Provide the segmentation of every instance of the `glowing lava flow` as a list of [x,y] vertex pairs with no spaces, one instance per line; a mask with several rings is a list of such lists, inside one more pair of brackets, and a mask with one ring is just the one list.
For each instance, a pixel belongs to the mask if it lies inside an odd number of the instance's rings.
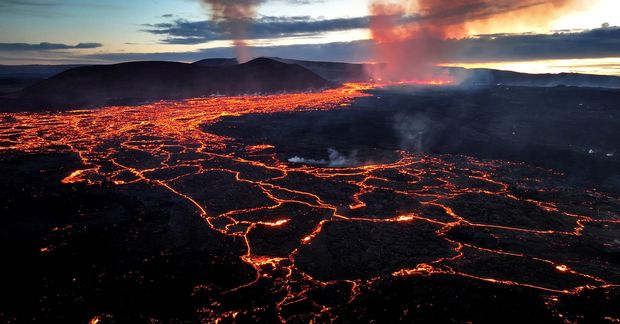
[[[582,236],[586,224],[620,224],[617,214],[600,219],[591,214],[579,214],[556,202],[522,198],[512,190],[521,181],[538,187],[537,179],[512,179],[503,175],[507,169],[528,167],[522,164],[498,161],[482,161],[466,157],[433,157],[400,152],[400,160],[391,163],[363,165],[346,168],[327,168],[286,163],[277,158],[274,146],[268,144],[247,146],[232,139],[206,132],[202,129],[228,116],[311,110],[338,109],[349,106],[354,99],[370,95],[363,91],[374,88],[372,84],[347,84],[343,88],[314,93],[232,97],[218,97],[159,103],[134,107],[112,107],[96,110],[84,110],[61,113],[21,113],[0,115],[5,122],[0,129],[0,152],[73,152],[82,160],[83,168],[72,172],[61,182],[68,184],[79,182],[94,183],[106,181],[120,186],[141,182],[166,189],[170,194],[187,201],[215,231],[231,236],[242,237],[247,247],[246,254],[238,256],[256,270],[256,279],[224,293],[234,294],[266,278],[275,278],[287,295],[276,304],[281,321],[288,321],[282,311],[288,305],[309,299],[307,293],[312,288],[340,284],[350,285],[350,301],[357,299],[363,286],[370,286],[380,278],[440,274],[457,276],[503,285],[514,285],[556,294],[576,294],[581,290],[618,284],[596,275],[578,271],[561,260],[460,241],[449,234],[456,229],[484,230],[497,239],[504,233],[531,236],[538,239]],[[449,252],[411,267],[403,267],[357,278],[316,279],[313,272],[299,266],[299,259],[324,232],[326,227],[345,223],[397,226],[424,224],[433,227],[432,234],[442,246],[450,246]],[[515,259],[561,275],[574,277],[579,284],[557,287],[520,278],[496,277],[470,271],[462,263],[472,256]],[[511,206],[517,205],[554,220],[544,226],[530,226],[522,220],[500,221],[491,216],[463,215],[457,199],[471,196]],[[207,176],[226,183],[231,188],[247,188],[258,202],[242,202],[233,209],[224,202],[198,192],[190,183]],[[276,230],[290,228],[290,248],[256,244],[254,237],[261,230]],[[236,317],[245,310],[218,309],[210,320]],[[329,316],[330,307],[311,301],[317,316]],[[327,193],[321,188],[346,188]],[[549,170],[537,170],[545,176],[553,175]],[[213,188],[209,193],[216,196],[219,188]]]

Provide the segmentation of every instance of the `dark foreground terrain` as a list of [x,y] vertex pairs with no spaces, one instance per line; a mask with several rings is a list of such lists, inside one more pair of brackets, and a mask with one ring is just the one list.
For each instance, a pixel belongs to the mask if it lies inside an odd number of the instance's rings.
[[419,90],[407,87],[363,93],[361,85],[317,94],[203,99],[135,107],[111,107],[99,110],[43,114],[21,113],[1,115],[0,140],[0,241],[3,258],[0,298],[0,322],[86,323],[297,322],[451,322],[614,323],[620,321],[620,124],[619,91],[581,88],[492,88]]

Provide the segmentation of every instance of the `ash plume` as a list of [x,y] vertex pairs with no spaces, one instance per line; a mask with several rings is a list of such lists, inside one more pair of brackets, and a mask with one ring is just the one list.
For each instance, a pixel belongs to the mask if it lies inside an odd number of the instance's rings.
[[215,23],[221,24],[232,36],[236,54],[238,61],[242,63],[249,61],[251,57],[245,40],[247,32],[247,26],[251,19],[255,18],[256,12],[256,7],[266,0],[202,0],[200,1],[210,9],[211,20]]
[[436,75],[437,71],[434,67],[442,61],[454,48],[447,40],[464,38],[484,31],[490,28],[518,26],[544,27],[554,18],[568,8],[572,8],[576,0],[403,0],[399,1],[381,0],[370,0],[370,28],[375,47],[375,62],[385,63],[374,67],[370,73],[378,79],[385,79],[393,81],[414,80],[425,80],[443,77]]

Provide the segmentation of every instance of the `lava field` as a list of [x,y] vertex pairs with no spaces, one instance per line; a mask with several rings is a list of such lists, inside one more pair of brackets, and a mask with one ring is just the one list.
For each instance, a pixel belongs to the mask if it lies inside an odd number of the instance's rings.
[[[587,89],[490,87],[485,89],[412,91],[376,89],[371,84],[349,84],[324,92],[164,101],[146,105],[57,112],[0,114],[0,178],[3,268],[0,313],[1,322],[179,323],[196,322],[511,322],[620,323],[620,198],[617,149],[617,104],[618,92]],[[564,129],[532,123],[533,113],[569,125]],[[599,130],[588,138],[579,135],[583,128],[570,112]],[[552,96],[565,100],[547,100],[575,106],[547,107],[544,99]]]

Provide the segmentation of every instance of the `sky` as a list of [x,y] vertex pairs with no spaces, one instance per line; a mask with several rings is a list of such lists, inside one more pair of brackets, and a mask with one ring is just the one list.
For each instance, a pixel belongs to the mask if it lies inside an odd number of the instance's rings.
[[[167,60],[189,62],[209,57],[233,57],[235,53],[226,24],[219,24],[214,20],[212,8],[198,0],[0,0],[0,64],[102,64],[140,60]],[[620,75],[620,27],[620,0],[573,0],[574,4],[560,11],[542,24],[536,19],[501,19],[485,24],[467,24],[465,33],[442,40],[441,46],[449,49],[441,53],[438,58],[442,64],[472,67],[488,67],[535,73],[558,72],[576,72]],[[370,62],[378,60],[373,54],[372,34],[369,29],[371,0],[254,0],[261,3],[256,6],[256,14],[245,28],[246,43],[252,56],[276,56],[299,59],[359,62]],[[408,14],[415,19],[417,13],[415,7]],[[442,1],[433,0],[437,4],[441,9]],[[447,6],[452,1],[444,0]]]

